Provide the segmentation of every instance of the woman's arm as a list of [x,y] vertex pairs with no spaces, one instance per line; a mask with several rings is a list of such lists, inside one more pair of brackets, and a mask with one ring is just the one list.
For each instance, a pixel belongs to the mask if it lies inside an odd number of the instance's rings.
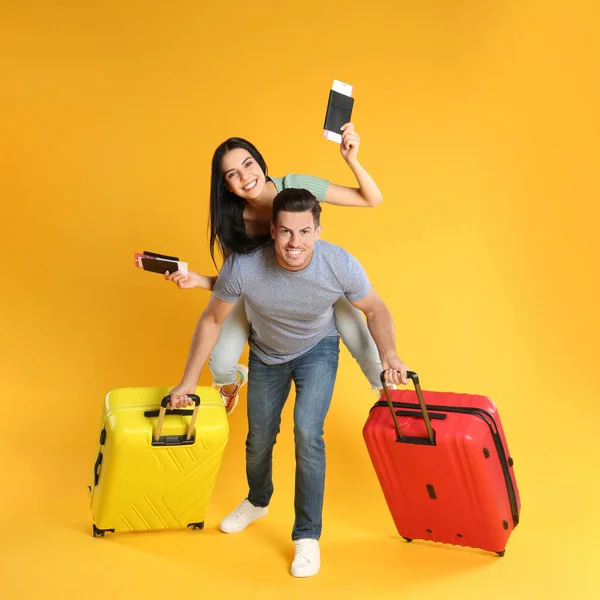
[[[171,274],[167,271],[165,274],[165,279],[174,283],[181,289],[185,289],[200,288],[212,291],[218,276],[205,276],[188,269],[188,274],[186,278],[179,270]],[[223,262],[225,262],[232,253],[228,248],[224,248],[223,253]]]
[[340,152],[356,178],[359,188],[353,188],[330,183],[326,195],[325,202],[336,205],[362,207],[375,207],[383,201],[382,194],[371,176],[359,162],[357,158],[358,148],[360,144],[360,137],[354,130],[353,123],[348,123],[342,126],[342,141],[340,147]]
[[217,278],[217,276],[208,276],[200,275],[193,271],[188,270],[188,274],[187,279],[179,270],[169,275],[169,271],[165,273],[165,279],[173,282],[181,289],[185,289],[200,288],[212,291]]

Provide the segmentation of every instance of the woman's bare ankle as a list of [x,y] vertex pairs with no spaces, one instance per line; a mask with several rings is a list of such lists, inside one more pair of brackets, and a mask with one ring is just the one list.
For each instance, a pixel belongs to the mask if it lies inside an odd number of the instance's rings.
[[239,383],[232,383],[230,384],[226,384],[222,386],[221,387],[222,392],[228,395],[232,395],[233,394],[237,391]]

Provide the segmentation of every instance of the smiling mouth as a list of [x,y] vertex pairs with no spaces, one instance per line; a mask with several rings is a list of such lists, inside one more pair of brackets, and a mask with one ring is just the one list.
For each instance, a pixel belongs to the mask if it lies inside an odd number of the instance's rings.
[[255,180],[243,188],[245,191],[249,191],[255,187],[257,183],[257,180]]
[[299,249],[286,249],[286,252],[292,256],[295,257],[301,256],[300,255],[302,251]]

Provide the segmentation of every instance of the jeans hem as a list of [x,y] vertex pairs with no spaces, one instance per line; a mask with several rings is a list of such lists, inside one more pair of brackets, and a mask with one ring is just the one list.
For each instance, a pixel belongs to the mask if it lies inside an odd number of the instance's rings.
[[301,534],[303,535],[298,535],[296,536],[292,535],[292,541],[298,541],[306,539],[312,539],[318,541],[320,540],[321,535],[315,535]]
[[258,508],[265,508],[269,506],[269,504],[258,504],[254,502],[248,497],[246,498],[251,505]]

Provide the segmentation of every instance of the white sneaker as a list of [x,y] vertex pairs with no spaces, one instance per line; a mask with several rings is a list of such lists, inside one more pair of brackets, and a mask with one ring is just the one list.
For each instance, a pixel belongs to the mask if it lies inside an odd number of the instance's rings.
[[228,533],[234,533],[242,531],[252,522],[264,516],[268,513],[268,507],[255,507],[248,499],[244,499],[238,507],[222,520],[220,527],[221,531]]
[[320,569],[320,549],[318,540],[314,539],[301,539],[294,542],[295,546],[295,556],[291,568],[291,574],[295,577],[309,577],[318,573]]

